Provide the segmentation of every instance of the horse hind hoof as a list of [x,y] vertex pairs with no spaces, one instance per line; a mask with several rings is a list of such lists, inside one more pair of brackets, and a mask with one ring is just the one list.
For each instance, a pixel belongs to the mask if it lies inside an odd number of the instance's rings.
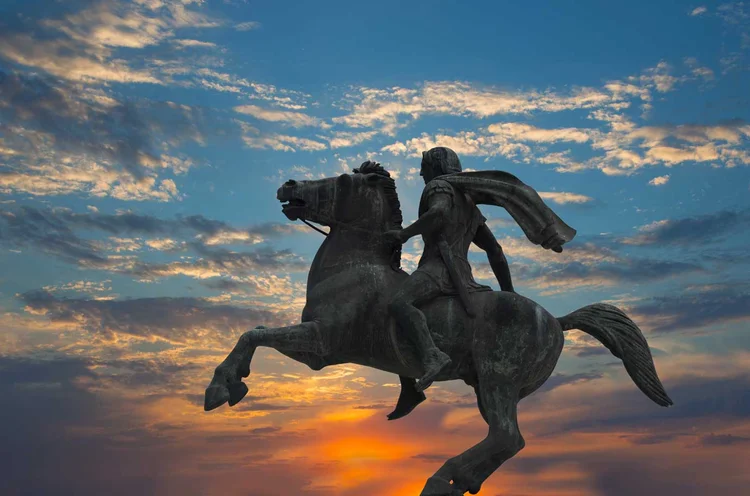
[[420,496],[447,496],[462,495],[463,493],[459,491],[447,480],[437,476],[433,476],[428,479],[423,491],[420,494]]
[[218,385],[211,385],[205,390],[204,407],[204,411],[210,411],[217,408],[230,400],[230,394],[229,390],[226,386]]
[[230,407],[235,405],[241,401],[245,396],[248,392],[248,388],[246,384],[242,382],[236,382],[228,385],[229,398],[228,401]]

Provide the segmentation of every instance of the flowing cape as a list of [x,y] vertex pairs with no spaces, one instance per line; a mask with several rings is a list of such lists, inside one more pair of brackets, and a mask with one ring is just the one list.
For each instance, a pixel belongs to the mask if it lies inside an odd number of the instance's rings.
[[[471,197],[475,204],[483,204],[499,206],[504,208],[520,226],[529,240],[533,243],[539,245],[545,245],[555,237],[560,246],[574,238],[576,231],[559,218],[544,202],[536,191],[511,174],[501,171],[477,171],[475,172],[463,172],[440,176],[439,179],[447,181],[464,193]],[[556,243],[548,245],[543,247],[551,249]]]

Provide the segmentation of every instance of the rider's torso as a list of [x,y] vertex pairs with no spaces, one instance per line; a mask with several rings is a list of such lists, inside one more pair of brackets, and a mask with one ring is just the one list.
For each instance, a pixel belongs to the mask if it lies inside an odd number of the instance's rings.
[[423,255],[420,260],[418,271],[426,273],[440,285],[442,293],[454,293],[455,289],[441,255],[438,243],[441,237],[445,240],[460,277],[471,290],[489,290],[489,287],[477,284],[474,280],[467,257],[468,251],[478,229],[486,220],[474,203],[463,193],[455,188],[449,183],[436,178],[428,183],[423,193],[419,209],[420,216],[429,209],[431,199],[437,194],[446,194],[452,197],[452,206],[443,219],[443,227],[437,234],[423,235],[424,247]]

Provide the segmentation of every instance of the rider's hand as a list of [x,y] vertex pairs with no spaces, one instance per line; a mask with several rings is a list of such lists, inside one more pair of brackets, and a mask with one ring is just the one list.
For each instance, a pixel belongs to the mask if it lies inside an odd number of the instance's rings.
[[390,230],[385,232],[383,236],[388,244],[394,246],[398,246],[402,245],[405,241],[402,234],[402,230]]

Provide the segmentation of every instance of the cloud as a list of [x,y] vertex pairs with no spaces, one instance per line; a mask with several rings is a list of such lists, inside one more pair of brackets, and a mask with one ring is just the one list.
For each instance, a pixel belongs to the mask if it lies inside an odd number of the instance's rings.
[[535,394],[539,394],[566,385],[579,383],[603,378],[601,373],[580,373],[568,375],[559,373],[553,375],[537,390]]
[[280,88],[273,85],[251,81],[233,74],[221,72],[207,67],[201,67],[195,71],[195,84],[202,87],[218,91],[245,95],[251,99],[269,102],[276,106],[293,110],[300,110],[306,108],[311,95],[302,92]]
[[728,284],[689,289],[679,294],[667,296],[649,298],[631,307],[630,311],[639,316],[645,321],[650,322],[650,326],[653,332],[661,332],[666,333],[720,326],[731,322],[746,321],[750,319],[750,292],[745,285]]
[[[446,146],[453,149],[460,155],[491,157],[500,155],[516,162],[530,163],[536,161],[547,164],[557,164],[557,172],[575,172],[596,168],[609,175],[620,175],[631,174],[644,166],[661,164],[670,166],[686,162],[722,162],[728,167],[750,164],[750,154],[740,147],[750,138],[750,127],[743,121],[712,125],[648,126],[638,128],[624,116],[601,111],[591,113],[591,118],[607,122],[612,127],[610,132],[581,128],[541,129],[526,124],[510,123],[489,126],[488,131],[463,131],[452,135],[439,133],[435,135],[424,133],[418,137],[384,146],[381,150],[396,155],[420,156],[421,152],[435,146]],[[604,155],[598,155],[586,160],[578,161],[571,157],[570,150],[548,153],[545,144],[566,141],[581,144],[588,143],[594,152],[603,151]]]
[[259,29],[262,25],[258,22],[254,21],[249,21],[245,22],[239,23],[234,26],[234,29],[238,31],[247,31]]
[[660,186],[664,185],[668,182],[670,178],[670,174],[666,174],[668,175],[654,177],[654,178],[649,181],[648,184],[654,186]]
[[274,110],[268,109],[253,105],[243,105],[234,107],[235,111],[242,114],[249,115],[257,119],[272,122],[278,122],[290,125],[297,128],[302,127],[326,127],[325,123],[319,119],[300,112]]
[[[77,213],[64,209],[36,209],[29,206],[11,210],[0,210],[0,243],[13,248],[32,247],[69,263],[82,267],[126,275],[142,280],[151,280],[182,275],[201,280],[216,277],[232,277],[247,281],[247,277],[262,277],[256,272],[283,272],[303,270],[306,266],[300,258],[285,250],[278,251],[265,246],[246,252],[238,252],[217,248],[220,243],[256,244],[266,237],[278,236],[288,231],[274,224],[265,224],[247,229],[238,229],[221,222],[198,215],[166,219],[131,213],[112,215],[91,212]],[[179,261],[163,262],[149,262],[141,251],[144,244],[155,250],[192,250],[197,256],[193,257],[183,256]],[[112,235],[105,241],[80,237],[76,231],[95,231]],[[156,236],[154,240],[130,239],[128,235]],[[164,237],[166,235],[186,240],[180,242]],[[127,254],[135,250],[137,255]]]
[[296,294],[304,297],[305,289],[303,284],[295,285],[288,276],[278,276],[274,274],[238,276],[232,273],[233,279],[208,279],[202,282],[203,285],[209,288],[232,294],[263,297],[272,296],[285,296],[292,297]]
[[[633,97],[649,103],[654,91],[662,93],[669,91],[684,79],[671,75],[672,68],[664,61],[655,66],[647,69],[641,75],[628,77],[625,81],[608,81],[602,88],[578,87],[563,93],[552,90],[537,90],[517,91],[484,86],[458,81],[426,82],[414,88],[395,87],[384,89],[364,87],[355,88],[344,97],[343,107],[350,109],[348,114],[333,118],[334,123],[354,128],[370,127],[392,136],[410,122],[427,115],[451,115],[480,118],[514,114],[529,115],[535,112],[559,112],[578,109],[622,109],[629,106]],[[584,131],[573,129],[568,130],[542,131],[523,124],[511,124],[512,128],[504,129],[502,125],[490,126],[490,133],[499,132],[524,133],[527,140],[549,142],[562,140],[582,142],[588,139]]]
[[700,445],[708,447],[713,446],[730,446],[738,444],[744,444],[750,442],[750,437],[746,437],[729,434],[709,434],[700,438],[699,443]]
[[[310,475],[297,473],[298,464],[276,458],[271,451],[301,444],[305,436],[272,427],[247,427],[248,415],[237,412],[231,419],[218,414],[209,418],[200,407],[183,400],[186,391],[197,390],[196,373],[207,374],[204,366],[199,373],[193,363],[186,367],[173,363],[95,359],[59,356],[49,360],[0,356],[0,394],[15,398],[15,408],[7,408],[0,413],[3,429],[4,450],[0,454],[0,461],[7,470],[3,480],[3,488],[11,493],[47,494],[58,493],[126,495],[143,492],[209,493],[218,489],[227,494],[247,493],[247,477],[264,481],[259,488],[272,487],[283,494],[322,496],[327,491],[309,488]],[[250,441],[253,447],[236,451],[238,438]],[[55,404],[55,415],[34,406]],[[156,393],[149,391],[155,380],[164,383]],[[184,476],[187,466],[191,475]]]
[[119,49],[142,49],[160,44],[174,37],[175,30],[183,28],[206,28],[219,26],[217,22],[188,7],[189,3],[178,0],[167,0],[155,2],[126,2],[108,1],[85,3],[83,9],[58,19],[46,19],[38,22],[34,34],[22,32],[7,31],[0,36],[0,56],[19,64],[43,70],[55,76],[74,81],[87,82],[109,82],[162,84],[162,80],[152,69],[132,67],[117,55]]
[[435,114],[446,114],[484,118],[497,115],[512,114],[525,114],[535,111],[555,112],[580,108],[598,107],[619,99],[619,97],[607,91],[602,91],[591,88],[578,88],[565,95],[558,94],[551,91],[533,91],[522,92],[475,86],[465,82],[444,81],[440,82],[427,82],[417,88],[412,89],[396,87],[388,89],[358,88],[347,97],[352,104],[351,113],[333,118],[333,122],[355,128],[379,126],[383,134],[394,135],[395,131],[405,126],[402,117],[417,119],[424,115]]
[[684,60],[685,64],[689,66],[693,75],[697,77],[701,78],[705,81],[712,81],[715,77],[713,70],[705,66],[701,66],[696,58],[692,57],[689,57]]
[[257,149],[270,149],[278,151],[295,152],[299,149],[305,151],[321,151],[327,149],[326,144],[311,139],[274,133],[263,134],[257,129],[246,123],[238,121],[243,131],[242,139],[247,147]]
[[206,42],[198,40],[188,39],[177,39],[172,42],[176,45],[181,48],[216,48],[217,46],[214,42]]
[[581,204],[593,201],[593,198],[581,194],[566,192],[539,192],[540,197],[544,199],[550,200],[558,204]]
[[[673,67],[663,61],[637,75],[628,77],[621,81],[609,81],[600,88],[577,89],[565,94],[548,91],[510,92],[452,82],[428,83],[414,89],[396,88],[386,89],[359,88],[359,93],[348,95],[352,104],[351,114],[334,118],[333,122],[354,127],[373,127],[386,134],[393,135],[411,122],[424,116],[443,114],[484,118],[495,115],[540,113],[579,109],[588,109],[590,119],[605,123],[609,129],[574,127],[545,129],[521,122],[504,122],[469,131],[428,133],[384,146],[380,150],[396,155],[419,156],[422,151],[438,145],[451,147],[461,155],[488,157],[501,156],[518,163],[538,162],[556,165],[557,172],[576,172],[596,168],[608,175],[631,175],[646,166],[661,165],[671,166],[688,162],[705,162],[733,167],[750,164],[750,154],[744,149],[750,139],[750,128],[744,121],[736,120],[715,124],[688,124],[673,126],[639,126],[623,112],[639,100],[645,116],[652,104],[655,94],[670,92],[680,84],[696,80],[709,81],[714,77],[711,69],[701,66],[695,58],[688,58],[684,61],[692,73],[675,76]],[[589,146],[594,155],[587,159],[573,159],[570,150],[549,151],[550,145],[561,143]],[[451,99],[443,94],[451,90]]]
[[550,266],[526,265],[512,267],[514,278],[518,286],[526,286],[543,290],[548,294],[569,290],[573,287],[579,288],[588,286],[595,287],[658,281],[691,274],[701,273],[707,271],[701,266],[693,263],[676,261],[642,258],[624,258],[614,264],[608,263],[593,265],[577,262]]
[[[289,232],[286,225],[271,223],[260,224],[249,228],[238,228],[221,221],[198,215],[178,216],[171,219],[167,219],[125,211],[114,214],[107,214],[96,211],[90,211],[79,213],[63,208],[39,208],[24,206],[17,208],[0,210],[1,218],[6,227],[3,237],[5,241],[20,244],[33,243],[43,238],[54,238],[59,233],[71,234],[75,230],[98,231],[120,237],[128,235],[169,236],[191,239],[207,245],[232,244],[258,244],[268,237],[280,236]],[[155,239],[147,242],[154,248],[163,245],[173,247],[176,242],[172,240]]]
[[333,136],[324,138],[329,141],[329,145],[331,149],[334,149],[353,146],[357,145],[369,140],[378,134],[377,131],[353,132],[338,131],[333,133]]
[[3,145],[13,151],[0,167],[0,191],[7,193],[25,193],[37,196],[83,193],[96,197],[108,196],[124,200],[144,200],[167,201],[181,198],[174,179],[165,175],[181,176],[194,165],[189,158],[171,155],[170,151],[185,142],[205,143],[206,133],[222,132],[223,125],[204,114],[202,110],[172,103],[120,102],[102,91],[83,88],[43,77],[0,71],[0,128],[5,134]]
[[238,334],[261,324],[271,327],[283,325],[279,316],[265,309],[212,304],[204,299],[186,297],[176,298],[164,297],[106,301],[80,298],[58,298],[47,292],[39,290],[23,293],[19,297],[27,312],[49,319],[52,323],[73,324],[82,330],[99,335],[108,340],[119,334],[148,339],[157,338],[176,343],[219,343],[225,346],[233,340]]
[[166,263],[151,263],[130,259],[120,260],[112,257],[108,258],[109,270],[123,274],[127,274],[142,280],[152,280],[165,277],[183,275],[198,279],[206,279],[218,277],[243,277],[254,276],[257,271],[301,271],[307,268],[300,258],[293,254],[288,250],[275,250],[267,248],[258,249],[248,252],[236,252],[220,249],[211,249],[198,245],[192,245],[200,257],[190,260],[175,261]]
[[739,227],[750,223],[750,211],[744,210],[724,210],[714,213],[678,219],[668,219],[656,221],[640,227],[640,233],[634,236],[620,239],[621,243],[640,246],[645,245],[690,245],[712,243],[719,241]]
[[[149,135],[147,123],[133,105],[112,100],[103,104],[89,99],[87,94],[72,86],[60,85],[49,79],[0,71],[0,110],[5,126],[23,128],[37,132],[38,139],[25,144],[17,138],[7,143],[18,144],[17,152],[30,151],[40,151],[41,146],[36,148],[34,141],[53,141],[56,150],[71,155],[91,155],[99,158],[103,161],[121,165],[136,178],[143,178],[145,165],[159,160]],[[98,135],[99,140],[87,139],[91,135]]]
[[690,13],[691,16],[699,16],[706,13],[708,9],[704,6],[701,6],[694,8]]
[[103,81],[125,83],[143,83],[160,84],[161,82],[153,72],[147,69],[132,69],[119,59],[108,63],[103,63],[82,53],[86,49],[79,44],[68,39],[50,40],[38,40],[26,33],[6,33],[0,37],[0,56],[18,64],[40,69],[52,75],[74,81],[90,82]]
[[505,137],[512,140],[551,143],[562,141],[569,142],[583,143],[590,140],[589,130],[573,128],[547,129],[538,128],[527,124],[517,123],[504,123],[490,125],[487,129],[489,133]]

